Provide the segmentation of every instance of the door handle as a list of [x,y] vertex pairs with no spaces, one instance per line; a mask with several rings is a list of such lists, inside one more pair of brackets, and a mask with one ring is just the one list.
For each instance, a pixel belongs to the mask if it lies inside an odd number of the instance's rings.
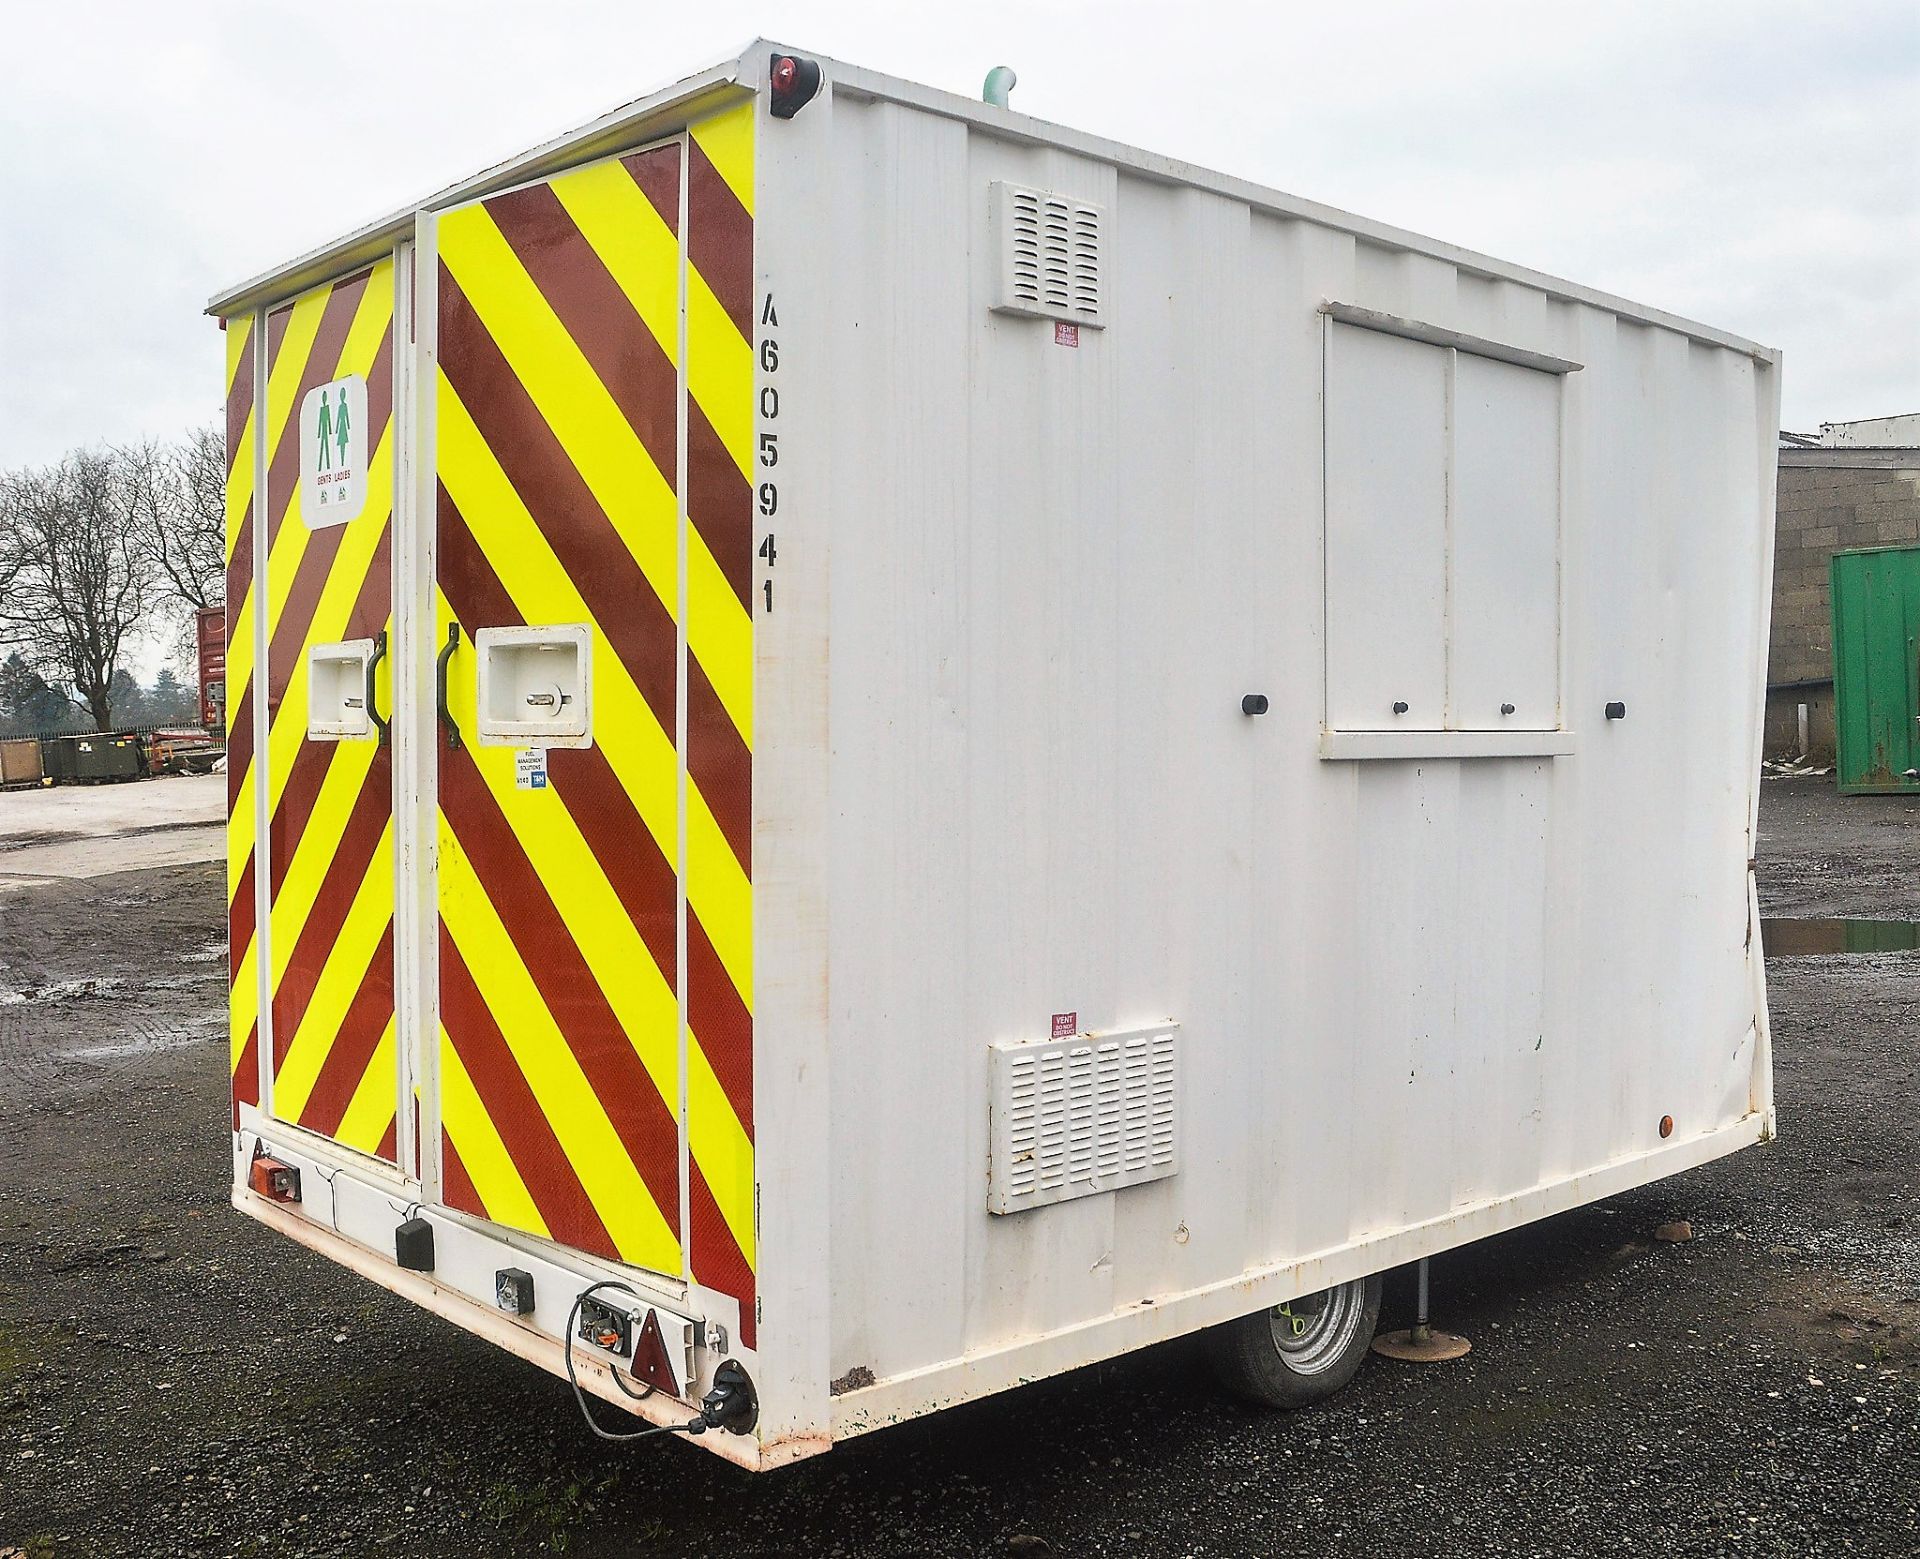
[[372,652],[366,663],[364,686],[364,709],[378,731],[378,746],[385,747],[390,745],[390,722],[380,716],[377,706],[376,689],[376,669],[387,654],[388,638],[384,628],[374,640]]
[[446,730],[448,748],[457,750],[462,744],[459,729],[448,705],[447,690],[449,661],[460,643],[461,631],[458,622],[449,622],[446,640],[436,659],[436,696],[438,715]]

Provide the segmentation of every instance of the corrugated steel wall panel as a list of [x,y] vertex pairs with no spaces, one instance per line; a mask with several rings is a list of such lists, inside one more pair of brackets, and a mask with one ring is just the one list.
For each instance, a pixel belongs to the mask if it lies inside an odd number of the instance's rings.
[[[1662,1114],[1697,1134],[1748,1114],[1755,1088],[1756,980],[1747,941],[1746,866],[1767,505],[1757,457],[1772,394],[1751,357],[1342,232],[885,102],[839,98],[837,112],[832,628],[833,1367],[896,1375],[1362,1239],[1655,1148]],[[1322,356],[1327,298],[1586,365],[1565,378],[1563,686],[1571,756],[1323,761]],[[1044,1036],[1050,1012],[1098,1032],[1175,1019],[1189,1038],[1187,1151],[1177,1177],[1001,1219],[986,1215],[987,1045]],[[1100,204],[1106,211],[1107,328],[1066,345],[1047,323],[994,314],[986,190],[997,179]],[[1257,690],[1272,709],[1249,721],[1239,697]]]

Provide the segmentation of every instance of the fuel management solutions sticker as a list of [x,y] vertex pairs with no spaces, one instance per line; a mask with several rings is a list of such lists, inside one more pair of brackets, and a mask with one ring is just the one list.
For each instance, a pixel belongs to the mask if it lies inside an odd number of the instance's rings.
[[517,750],[515,754],[515,787],[520,790],[543,789],[548,785],[546,749],[534,747]]

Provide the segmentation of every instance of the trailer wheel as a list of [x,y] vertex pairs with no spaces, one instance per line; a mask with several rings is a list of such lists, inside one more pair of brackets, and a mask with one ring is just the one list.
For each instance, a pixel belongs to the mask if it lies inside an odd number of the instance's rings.
[[1368,1352],[1375,1331],[1381,1303],[1382,1279],[1374,1274],[1213,1328],[1207,1339],[1215,1371],[1227,1390],[1257,1404],[1280,1408],[1301,1407],[1327,1398],[1350,1381]]

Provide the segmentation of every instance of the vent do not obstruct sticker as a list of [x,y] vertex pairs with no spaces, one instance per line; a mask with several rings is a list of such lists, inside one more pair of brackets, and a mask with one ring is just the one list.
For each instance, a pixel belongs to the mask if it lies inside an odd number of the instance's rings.
[[363,511],[366,495],[367,437],[367,388],[363,376],[351,374],[312,389],[302,401],[299,413],[301,462],[300,499],[302,516],[309,529],[349,523]]

